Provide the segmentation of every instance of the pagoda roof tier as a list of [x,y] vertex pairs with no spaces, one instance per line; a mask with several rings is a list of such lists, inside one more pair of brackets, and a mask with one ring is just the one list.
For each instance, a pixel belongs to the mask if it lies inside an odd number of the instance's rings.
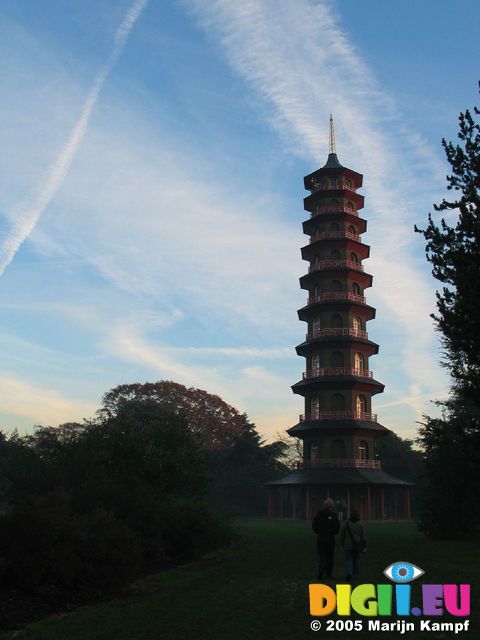
[[308,420],[302,421],[287,430],[289,435],[301,438],[321,432],[323,433],[356,432],[376,432],[377,435],[388,435],[391,431],[379,423],[373,420],[365,421],[367,420],[344,419],[342,420]]
[[361,285],[362,290],[372,286],[373,280],[372,275],[359,270],[355,269],[350,266],[353,262],[349,260],[323,260],[318,266],[308,273],[299,278],[300,286],[303,289],[310,290],[315,283],[319,281],[323,274],[327,274],[329,278],[341,278],[347,272],[354,275],[355,280]]
[[326,164],[322,167],[304,177],[304,185],[306,190],[310,190],[313,189],[316,182],[319,178],[332,176],[331,177],[343,176],[352,180],[356,188],[361,188],[363,181],[363,175],[341,165],[335,153],[330,153]]
[[358,255],[359,259],[363,260],[368,258],[370,254],[370,249],[369,245],[363,244],[359,236],[356,236],[356,238],[347,232],[323,232],[311,238],[311,242],[300,249],[303,260],[311,260],[314,256],[316,252],[324,243],[328,243],[328,247],[333,249],[340,248],[344,248],[350,252],[355,251]]
[[302,356],[306,356],[311,351],[318,351],[318,346],[325,346],[329,348],[343,348],[349,344],[354,344],[369,357],[378,354],[379,349],[379,345],[367,339],[348,335],[342,336],[320,336],[307,340],[295,347],[297,355]]
[[343,209],[336,211],[331,210],[318,213],[303,221],[302,226],[304,234],[308,235],[312,235],[316,227],[320,221],[325,223],[342,221],[346,224],[351,224],[356,226],[360,234],[364,233],[367,228],[367,221],[352,212]]
[[323,310],[327,307],[329,311],[345,311],[346,307],[354,307],[357,309],[362,309],[364,313],[366,321],[374,319],[376,314],[375,308],[361,302],[347,298],[343,299],[339,298],[334,300],[328,299],[321,299],[314,302],[311,302],[297,311],[298,316],[300,320],[307,321],[315,317],[320,309]]
[[350,201],[355,204],[357,210],[363,208],[364,204],[364,196],[353,191],[350,191],[346,189],[339,188],[337,189],[330,189],[326,190],[320,189],[309,195],[304,198],[304,209],[307,211],[312,211],[314,206],[320,201],[327,199],[331,199],[346,198]]
[[313,377],[307,377],[291,386],[293,393],[304,396],[312,394],[319,390],[323,390],[328,389],[336,391],[340,389],[349,389],[373,395],[384,392],[384,385],[371,377],[348,374],[343,375],[321,375]]
[[338,468],[311,468],[307,469],[301,469],[294,471],[280,479],[265,484],[272,486],[283,486],[334,485],[356,485],[399,486],[413,486],[411,482],[404,481],[394,477],[380,469]]

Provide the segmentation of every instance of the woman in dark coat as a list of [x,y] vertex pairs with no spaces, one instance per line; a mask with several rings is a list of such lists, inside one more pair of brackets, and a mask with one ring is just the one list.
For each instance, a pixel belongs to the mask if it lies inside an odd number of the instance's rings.
[[351,512],[349,520],[344,524],[340,533],[340,543],[344,551],[346,566],[346,580],[351,581],[354,576],[358,575],[359,565],[359,556],[366,548],[366,541],[363,527],[360,523],[360,516],[358,511],[355,510]]

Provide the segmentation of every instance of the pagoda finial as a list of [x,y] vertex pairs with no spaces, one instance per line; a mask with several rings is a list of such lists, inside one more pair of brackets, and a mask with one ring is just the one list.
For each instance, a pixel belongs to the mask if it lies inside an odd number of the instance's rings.
[[332,169],[343,168],[338,159],[336,153],[335,135],[333,117],[330,113],[329,128],[329,153],[328,158],[326,164],[321,168],[327,168]]
[[335,135],[334,127],[334,123],[332,114],[330,114],[329,127],[329,154],[336,154]]

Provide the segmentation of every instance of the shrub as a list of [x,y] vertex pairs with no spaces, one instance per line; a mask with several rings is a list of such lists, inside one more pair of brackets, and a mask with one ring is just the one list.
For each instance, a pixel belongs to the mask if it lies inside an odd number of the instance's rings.
[[231,531],[227,524],[219,519],[205,502],[179,498],[169,500],[162,508],[162,539],[167,556],[176,563],[188,561],[206,552],[228,543],[231,538]]
[[89,514],[79,516],[72,513],[69,498],[65,492],[60,490],[39,497],[27,495],[0,517],[0,547],[5,553],[1,564],[2,583],[12,584],[25,590],[35,592],[47,588],[56,588],[60,590],[100,590],[113,586],[138,572],[140,554],[137,538],[125,524],[115,518],[112,513],[98,509]]
[[219,520],[202,501],[208,481],[209,459],[189,428],[186,416],[163,404],[149,400],[122,403],[116,414],[105,412],[94,421],[51,428],[38,428],[32,435],[0,440],[0,500],[4,494],[5,511],[0,517],[0,578],[5,586],[15,586],[38,593],[44,590],[95,592],[121,584],[142,570],[150,570],[190,560],[227,542],[230,538],[228,527]]

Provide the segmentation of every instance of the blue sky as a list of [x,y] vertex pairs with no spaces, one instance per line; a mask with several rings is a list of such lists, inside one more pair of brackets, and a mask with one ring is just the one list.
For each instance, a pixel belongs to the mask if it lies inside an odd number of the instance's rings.
[[380,354],[371,359],[370,367],[387,388],[374,402],[381,422],[406,438],[415,435],[415,423],[424,411],[435,411],[429,399],[445,397],[449,379],[439,365],[439,342],[429,315],[434,309],[435,284],[423,256],[423,242],[412,232],[444,194],[446,166],[439,139],[456,137],[458,112],[477,103],[479,6],[476,0],[415,2],[274,0],[234,1],[60,0],[3,0],[0,6],[0,72],[4,98],[0,105],[0,267],[0,418],[4,429],[30,430],[34,424],[55,424],[93,415],[105,390],[122,383],[168,378],[216,393],[249,415],[267,439],[295,423],[304,407],[289,387],[300,378],[304,362],[292,348],[303,340],[305,325],[297,320],[296,311],[306,299],[297,282],[307,265],[301,260],[303,176],[325,163],[329,112],[334,113],[340,162],[364,174],[365,216],[370,224],[365,239],[372,247],[367,269],[375,278],[367,300],[377,308],[377,319],[369,324],[369,336],[380,344]]

